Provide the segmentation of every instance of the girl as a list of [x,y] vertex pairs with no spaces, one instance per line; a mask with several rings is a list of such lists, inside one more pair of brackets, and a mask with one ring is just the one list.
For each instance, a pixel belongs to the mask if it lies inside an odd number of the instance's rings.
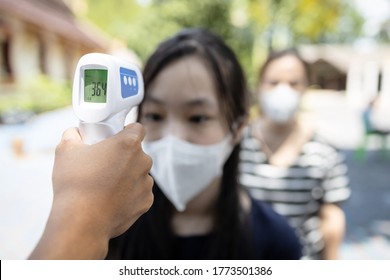
[[295,235],[284,219],[265,205],[254,201],[238,183],[237,176],[239,157],[241,132],[246,122],[248,105],[248,93],[243,72],[232,50],[218,37],[211,33],[201,29],[189,29],[181,32],[162,43],[147,61],[144,71],[145,89],[145,98],[139,109],[139,120],[147,130],[143,147],[153,160],[152,175],[155,181],[154,192],[155,199],[150,211],[141,217],[126,233],[111,241],[107,258],[112,259],[298,259],[301,255],[301,248]]

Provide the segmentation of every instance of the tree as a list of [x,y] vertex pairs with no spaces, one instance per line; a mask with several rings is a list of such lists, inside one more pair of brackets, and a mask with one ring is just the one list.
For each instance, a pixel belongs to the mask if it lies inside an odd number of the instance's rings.
[[269,49],[296,45],[303,43],[335,43],[350,42],[360,35],[363,20],[347,0],[215,0],[117,0],[107,1],[85,0],[88,4],[88,11],[86,16],[107,32],[127,42],[129,48],[133,49],[143,61],[147,58],[156,47],[158,43],[185,27],[202,27],[213,31],[226,40],[236,53],[246,72],[252,85],[255,80],[253,73],[257,70],[260,62],[264,57]]
[[[362,34],[363,19],[358,13],[348,0],[298,0],[294,1],[286,0],[247,0],[248,4],[247,13],[249,17],[249,24],[252,26],[255,37],[252,52],[252,69],[258,69],[260,65],[270,50],[295,46],[302,44],[341,43],[351,43]],[[252,78],[252,83],[256,80]]]
[[360,36],[363,23],[363,19],[349,1],[343,0],[298,0],[294,1],[284,0],[249,0],[249,14],[251,19],[262,33],[267,34],[265,41],[269,48],[280,47],[302,43],[327,43],[338,42],[336,43],[350,42]]

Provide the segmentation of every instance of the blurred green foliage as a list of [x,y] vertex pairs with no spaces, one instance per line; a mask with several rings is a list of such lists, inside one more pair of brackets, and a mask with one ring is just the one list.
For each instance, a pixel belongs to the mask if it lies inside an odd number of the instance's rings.
[[172,35],[183,27],[203,27],[215,32],[224,38],[237,54],[247,74],[251,85],[255,83],[257,71],[269,49],[293,46],[302,43],[346,43],[351,42],[361,34],[363,20],[347,0],[196,0],[117,0],[107,1],[85,0],[88,8],[85,16],[111,35],[127,42],[129,48],[134,50],[143,62],[148,58],[159,42]]
[[15,111],[36,113],[36,114],[70,105],[71,103],[71,86],[70,82],[62,82],[54,81],[46,76],[42,75],[34,78],[22,84],[18,84],[12,89],[12,93],[8,94],[3,90],[3,94],[0,95],[0,115],[8,113],[10,110]]
[[[350,43],[361,35],[363,19],[351,5],[349,0],[195,0],[113,0],[109,1],[97,0],[76,0],[84,3],[87,8],[85,13],[75,13],[81,16],[87,18],[111,36],[122,40],[138,55],[143,63],[160,42],[183,28],[196,27],[202,27],[210,30],[220,35],[233,49],[237,55],[247,75],[250,86],[254,87],[260,66],[270,49],[294,46],[298,44],[335,43]],[[14,94],[6,94],[3,88],[0,97],[0,116],[5,112],[11,110],[32,112],[37,113],[62,107],[71,104],[71,84],[54,82],[43,75],[13,90]],[[387,33],[382,33],[383,37],[390,37]]]

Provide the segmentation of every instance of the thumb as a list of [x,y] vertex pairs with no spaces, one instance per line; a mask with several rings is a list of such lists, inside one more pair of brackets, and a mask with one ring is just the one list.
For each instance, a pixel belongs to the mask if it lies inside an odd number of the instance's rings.
[[71,147],[78,146],[83,144],[83,142],[77,128],[72,127],[74,128],[69,128],[65,130],[63,134],[60,142],[58,146],[59,146],[62,148],[67,147]]

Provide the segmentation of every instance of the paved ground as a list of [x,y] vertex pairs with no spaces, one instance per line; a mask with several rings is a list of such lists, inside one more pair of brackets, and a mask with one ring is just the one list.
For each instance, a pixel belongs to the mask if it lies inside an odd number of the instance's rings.
[[[366,149],[360,149],[362,141],[363,129],[360,119],[360,109],[349,105],[342,96],[333,94],[319,94],[307,98],[307,106],[313,110],[314,119],[318,126],[320,133],[341,150],[345,157],[349,169],[350,185],[352,192],[351,198],[343,204],[347,219],[347,230],[345,239],[341,249],[341,259],[390,259],[390,135],[387,140],[387,155],[381,149],[381,139],[376,137],[370,137]],[[390,118],[386,118],[388,123],[382,124],[390,126]]]
[[[21,259],[26,258],[41,234],[49,211],[52,197],[51,188],[51,172],[53,161],[53,149],[64,129],[77,124],[70,110],[66,109],[49,114],[29,125],[9,126],[0,126],[0,259]],[[347,218],[347,232],[340,254],[342,259],[385,259],[390,260],[390,151],[387,157],[379,150],[376,139],[372,139],[369,144],[368,150],[364,157],[358,157],[355,151],[361,140],[362,127],[359,118],[359,111],[348,105],[342,96],[331,94],[316,94],[307,96],[305,104],[311,111],[311,118],[318,126],[319,132],[335,145],[339,147],[345,155],[349,170],[352,193],[351,199],[343,205]],[[25,155],[18,158],[12,150],[12,146],[17,138],[23,139],[24,143]]]
[[388,158],[383,158],[380,151],[372,151],[368,152],[364,160],[357,160],[355,152],[350,150],[345,150],[349,172],[352,191],[352,196],[343,206],[346,213],[347,221],[347,234],[342,249],[342,258],[347,259],[386,259],[390,260],[390,152]]

